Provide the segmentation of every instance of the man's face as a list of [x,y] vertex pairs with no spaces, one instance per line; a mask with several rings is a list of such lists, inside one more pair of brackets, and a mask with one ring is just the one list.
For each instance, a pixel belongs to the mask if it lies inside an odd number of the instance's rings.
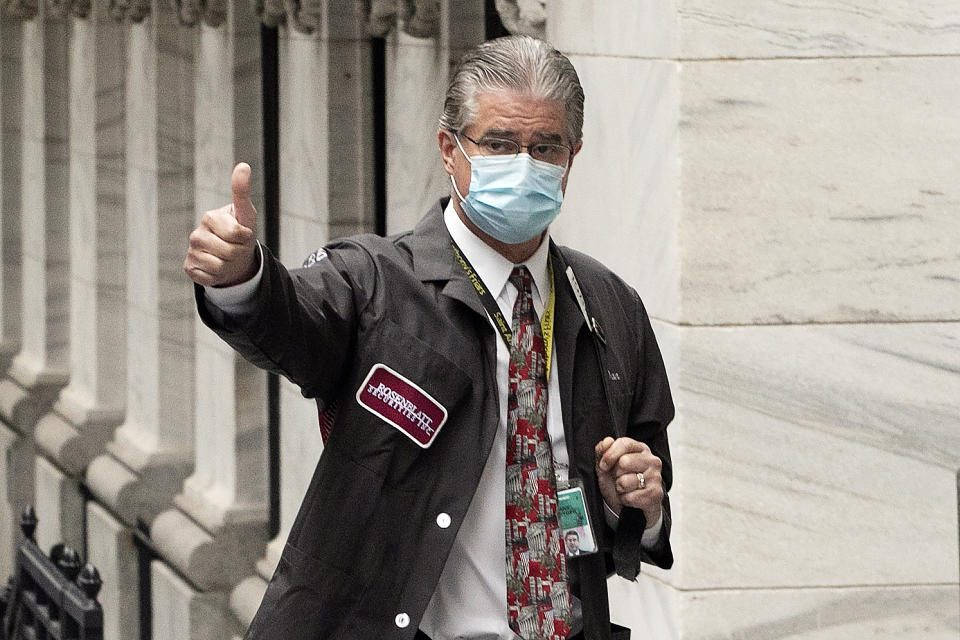
[[565,540],[567,553],[574,553],[578,551],[579,547],[579,539],[578,534],[572,533],[566,535]]
[[[480,140],[485,137],[493,137],[511,139],[524,146],[538,142],[555,143],[572,146],[567,133],[567,122],[563,102],[558,100],[541,100],[513,92],[479,93],[476,98],[477,115],[473,123],[464,128],[465,135],[459,138],[465,152],[471,156],[479,154],[479,149],[465,137]],[[460,192],[464,197],[468,193],[470,181],[470,164],[458,147],[451,132],[440,131],[438,137],[444,167],[448,174],[452,175]],[[564,192],[573,158],[572,153],[562,184]],[[579,151],[581,144],[573,147],[574,154]],[[454,193],[454,203],[459,209],[459,203]]]

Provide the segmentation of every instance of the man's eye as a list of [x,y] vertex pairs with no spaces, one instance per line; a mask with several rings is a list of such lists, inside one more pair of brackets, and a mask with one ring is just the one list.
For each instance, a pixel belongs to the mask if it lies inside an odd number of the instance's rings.
[[502,153],[506,151],[508,147],[508,145],[502,141],[496,140],[485,140],[485,146],[490,152],[495,153]]
[[556,148],[555,145],[549,144],[538,144],[533,146],[532,150],[532,154],[538,156],[548,156],[556,152]]

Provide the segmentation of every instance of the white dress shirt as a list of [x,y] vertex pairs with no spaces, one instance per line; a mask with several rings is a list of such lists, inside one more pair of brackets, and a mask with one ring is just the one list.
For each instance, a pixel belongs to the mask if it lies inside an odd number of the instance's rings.
[[[495,442],[482,473],[478,487],[445,564],[435,591],[420,623],[420,628],[434,640],[513,640],[517,638],[508,625],[506,597],[505,550],[505,498],[506,424],[509,378],[509,351],[497,333],[497,385],[500,412]],[[497,252],[469,230],[459,218],[450,201],[444,213],[444,222],[449,232],[491,293],[496,293],[496,301],[507,321],[512,322],[513,306],[519,292],[508,280],[515,265]],[[562,419],[557,350],[554,340],[548,384],[548,404],[547,428],[551,443],[558,480],[564,481],[568,478],[569,461]],[[204,289],[208,307],[219,307],[218,311],[228,314],[244,313],[262,275],[262,268],[251,281],[230,287]],[[523,263],[531,273],[533,281],[533,303],[538,316],[542,316],[550,291],[548,263],[549,243],[546,236],[537,251]],[[643,533],[642,544],[648,548],[656,543],[662,524],[662,518]],[[618,517],[604,505],[608,523],[615,529]]]

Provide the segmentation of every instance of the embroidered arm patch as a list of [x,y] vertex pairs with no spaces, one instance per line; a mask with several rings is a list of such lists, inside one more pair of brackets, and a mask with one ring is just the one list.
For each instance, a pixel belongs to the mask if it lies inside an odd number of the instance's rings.
[[396,428],[422,448],[428,448],[447,419],[447,410],[416,384],[385,365],[380,362],[372,367],[367,377],[356,393],[357,402],[370,412]]

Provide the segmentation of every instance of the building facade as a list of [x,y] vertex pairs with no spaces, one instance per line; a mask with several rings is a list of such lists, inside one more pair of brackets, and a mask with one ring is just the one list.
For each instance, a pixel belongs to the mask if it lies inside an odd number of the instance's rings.
[[264,237],[287,265],[296,265],[330,238],[363,231],[395,232],[410,227],[448,187],[436,149],[436,124],[451,64],[469,46],[506,31],[540,34],[571,57],[587,94],[584,149],[576,158],[556,238],[602,259],[639,290],[654,321],[679,410],[670,432],[677,481],[673,490],[675,567],[669,572],[651,568],[635,583],[611,579],[613,617],[641,640],[957,638],[959,627],[957,472],[960,465],[960,159],[960,5],[955,0],[885,3],[861,1],[547,0],[0,0],[0,576],[11,573],[21,508],[36,505],[41,548],[66,540],[101,571],[107,639],[229,640],[241,636],[258,606],[322,447],[315,404],[239,359],[196,318],[191,284],[181,270],[187,239],[201,212],[230,201],[229,172],[238,159],[251,163]]

